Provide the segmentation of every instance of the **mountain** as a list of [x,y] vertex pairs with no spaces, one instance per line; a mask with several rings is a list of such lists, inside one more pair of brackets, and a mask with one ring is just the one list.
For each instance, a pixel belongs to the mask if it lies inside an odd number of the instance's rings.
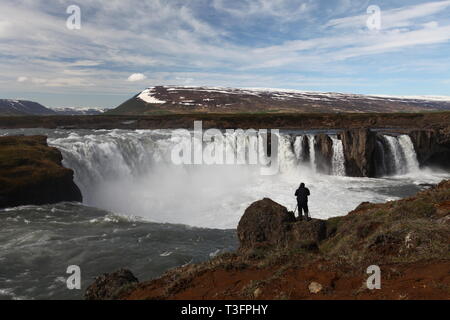
[[333,113],[342,112],[408,112],[450,110],[450,97],[428,97],[424,96],[410,97],[378,96],[338,93],[330,93],[310,92],[295,90],[271,89],[244,89],[213,87],[156,86],[148,88],[133,97],[116,108],[106,113],[113,114],[126,114],[130,115],[147,114],[182,113],[198,112],[225,113],[240,112],[244,113],[287,112],[329,112]]
[[20,100],[0,99],[0,115],[55,115],[56,112],[36,102],[28,101],[24,100]]
[[106,109],[78,107],[63,107],[49,108],[42,105],[36,102],[22,100],[0,99],[0,116],[13,116],[36,115],[99,115],[104,113]]

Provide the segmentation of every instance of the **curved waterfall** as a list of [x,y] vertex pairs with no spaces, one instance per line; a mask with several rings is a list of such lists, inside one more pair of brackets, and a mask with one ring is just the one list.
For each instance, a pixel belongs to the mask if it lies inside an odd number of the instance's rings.
[[[261,166],[270,166],[275,157],[267,149],[268,141],[257,134],[249,137],[243,132],[226,133],[222,139],[214,139],[203,142],[200,137],[193,138],[189,132],[179,133],[167,130],[106,130],[88,131],[79,130],[71,133],[63,132],[54,134],[48,141],[62,152],[64,165],[75,170],[75,181],[82,191],[84,202],[89,205],[115,212],[144,217],[150,221],[188,224],[198,226],[212,226],[221,228],[234,227],[237,219],[251,202],[268,196],[270,190],[278,190],[278,201],[285,203],[291,202],[291,188],[302,181],[321,188],[328,188],[330,179],[340,179],[330,176],[346,176],[345,146],[340,135],[332,134],[319,136],[312,133],[280,133],[278,141],[278,158],[279,170],[275,176],[262,177],[260,170]],[[382,148],[380,165],[386,167],[387,174],[409,173],[419,168],[412,143],[408,136],[384,136],[379,134],[378,149]],[[181,157],[193,157],[197,151],[203,152],[203,164],[176,164],[173,160],[173,151],[177,148],[181,149],[174,153]],[[365,199],[362,195],[355,195],[355,205]],[[225,166],[214,163],[216,159],[223,159]],[[329,204],[325,205],[324,212],[330,212]],[[345,212],[351,209],[350,205],[340,211]]]

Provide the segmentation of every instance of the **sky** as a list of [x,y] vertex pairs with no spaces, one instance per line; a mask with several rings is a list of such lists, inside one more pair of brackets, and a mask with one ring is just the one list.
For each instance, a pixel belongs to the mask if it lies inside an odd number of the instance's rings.
[[[0,0],[0,98],[25,99],[36,101],[50,107],[115,107],[147,87],[161,85],[279,88],[315,91],[395,95],[421,95],[450,96],[450,0],[430,1],[401,0],[170,0]],[[80,8],[79,29],[78,22],[73,6]]]

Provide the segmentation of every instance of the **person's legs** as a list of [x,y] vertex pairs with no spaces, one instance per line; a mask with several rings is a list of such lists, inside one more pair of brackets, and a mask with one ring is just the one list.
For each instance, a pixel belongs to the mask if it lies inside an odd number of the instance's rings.
[[308,204],[306,203],[303,204],[303,209],[305,216],[306,220],[308,221],[310,220],[309,213]]
[[302,220],[303,219],[302,214],[302,203],[298,202],[298,220]]

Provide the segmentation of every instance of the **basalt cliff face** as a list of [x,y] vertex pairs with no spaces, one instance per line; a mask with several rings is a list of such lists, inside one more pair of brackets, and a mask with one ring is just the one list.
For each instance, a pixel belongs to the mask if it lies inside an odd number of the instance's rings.
[[45,136],[14,136],[12,137],[0,137],[0,208],[17,206],[22,205],[37,205],[55,203],[63,201],[82,201],[82,196],[80,191],[73,180],[73,170],[62,167],[62,155],[56,148],[48,147]]
[[441,129],[419,130],[415,130],[409,133],[414,144],[418,159],[421,164],[427,166],[435,166],[439,167],[450,168],[450,126]]
[[346,164],[346,173],[348,176],[373,177],[376,175],[376,169],[375,161],[376,157],[375,153],[376,139],[376,134],[370,130],[364,129],[358,129],[345,131],[341,134],[341,139],[343,143],[344,153]]
[[[107,274],[97,279],[87,292],[87,298],[122,299],[448,299],[450,287],[450,253],[448,239],[450,232],[450,181],[445,181],[440,184],[411,198],[380,204],[363,203],[346,216],[333,218],[328,220],[296,221],[293,213],[270,199],[265,199],[255,202],[245,211],[237,230],[240,246],[237,252],[222,254],[205,263],[185,266],[171,270],[158,279],[139,283],[128,272],[124,284],[117,280],[117,273]],[[373,265],[379,266],[381,271],[381,290],[370,290],[367,286],[367,268]],[[107,284],[108,294],[104,295],[105,289],[103,283]]]
[[[397,138],[402,135],[408,136],[411,141],[414,153],[413,157],[420,167],[433,167],[446,169],[450,168],[450,126],[437,129],[413,130],[381,130],[377,131],[368,129],[357,129],[345,130],[337,134],[338,139],[342,141],[345,164],[345,172],[347,176],[362,177],[378,177],[393,174],[399,174],[398,170],[393,162],[399,161],[398,158],[405,157],[404,150],[395,150],[397,141],[393,144],[389,141],[389,137]],[[316,154],[316,165],[319,172],[329,174],[333,155],[332,142],[329,136],[322,134],[314,135],[314,139]],[[305,148],[309,148],[309,142],[305,141],[306,145]]]

